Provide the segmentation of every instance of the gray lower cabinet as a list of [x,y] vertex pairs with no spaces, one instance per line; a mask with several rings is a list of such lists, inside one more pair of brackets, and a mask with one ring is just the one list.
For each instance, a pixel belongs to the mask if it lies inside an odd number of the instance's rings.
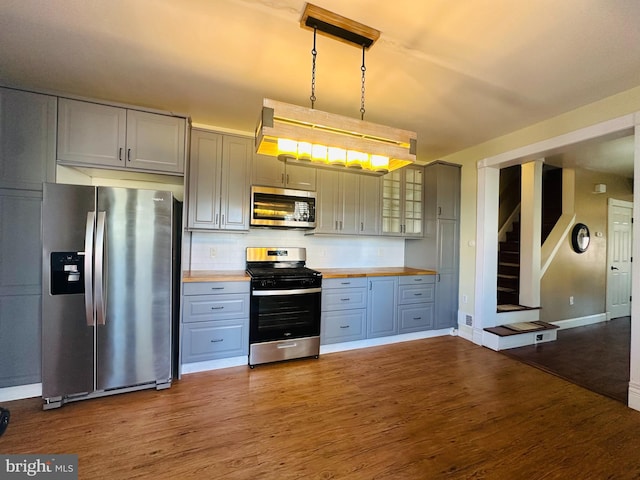
[[428,330],[434,328],[435,300],[435,275],[416,275],[414,276],[400,276],[398,287],[398,333],[407,333]]
[[397,309],[397,293],[398,277],[394,276],[385,276],[383,277],[370,277],[367,279],[368,285],[367,326],[367,338],[371,338],[394,335],[398,334]]
[[183,298],[181,334],[181,364],[213,360],[231,357],[248,355],[249,337],[249,289],[250,285],[247,280],[237,282],[209,282],[185,283],[183,287]]
[[367,302],[367,279],[363,276],[353,278],[339,278],[323,280],[322,296],[321,331],[321,344],[327,344],[366,339]]

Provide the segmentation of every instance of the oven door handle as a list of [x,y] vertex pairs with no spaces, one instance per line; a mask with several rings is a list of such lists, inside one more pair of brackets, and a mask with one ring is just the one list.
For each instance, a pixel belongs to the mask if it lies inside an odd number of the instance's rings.
[[277,290],[256,290],[252,291],[252,296],[271,296],[294,295],[320,293],[321,293],[321,286],[316,288],[303,288],[299,289]]

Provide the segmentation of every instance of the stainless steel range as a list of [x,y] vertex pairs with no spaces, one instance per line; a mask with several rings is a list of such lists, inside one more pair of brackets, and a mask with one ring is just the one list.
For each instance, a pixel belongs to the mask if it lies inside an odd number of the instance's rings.
[[321,292],[322,274],[306,267],[306,248],[270,247],[263,248],[249,247],[246,252],[247,272],[251,277],[250,318],[250,345],[248,362],[251,367],[260,364],[305,357],[318,357],[320,345]]

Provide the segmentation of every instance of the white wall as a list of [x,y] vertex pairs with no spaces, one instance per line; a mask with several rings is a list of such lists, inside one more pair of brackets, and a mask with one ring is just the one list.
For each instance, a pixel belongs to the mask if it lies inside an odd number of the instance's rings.
[[306,235],[304,230],[270,229],[251,229],[249,234],[235,233],[192,232],[191,237],[191,258],[184,261],[183,269],[200,270],[244,270],[246,261],[245,252],[247,247],[266,247],[270,246],[285,247],[307,247],[307,267],[316,268],[404,267],[404,239],[389,237],[338,236]]

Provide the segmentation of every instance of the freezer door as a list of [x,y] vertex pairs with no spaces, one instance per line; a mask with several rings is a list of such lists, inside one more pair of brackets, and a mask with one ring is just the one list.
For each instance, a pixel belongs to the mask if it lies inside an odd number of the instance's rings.
[[[43,250],[42,333],[42,395],[45,399],[94,392],[94,332],[91,295],[91,284],[92,278],[90,256],[85,263],[85,252],[90,253],[92,249],[93,230],[96,193],[94,187],[76,186],[45,183],[43,191],[42,224]],[[86,289],[90,294],[85,297]],[[85,245],[87,239],[90,243]]]
[[[97,390],[107,390],[154,382],[164,383],[171,378],[172,238],[172,193],[161,191],[98,187],[98,217],[105,212],[104,230],[98,227],[96,234],[96,274],[104,286],[102,291],[96,291],[97,323]],[[100,312],[104,305],[104,320],[100,321]],[[104,244],[103,252],[99,248],[100,242]]]

